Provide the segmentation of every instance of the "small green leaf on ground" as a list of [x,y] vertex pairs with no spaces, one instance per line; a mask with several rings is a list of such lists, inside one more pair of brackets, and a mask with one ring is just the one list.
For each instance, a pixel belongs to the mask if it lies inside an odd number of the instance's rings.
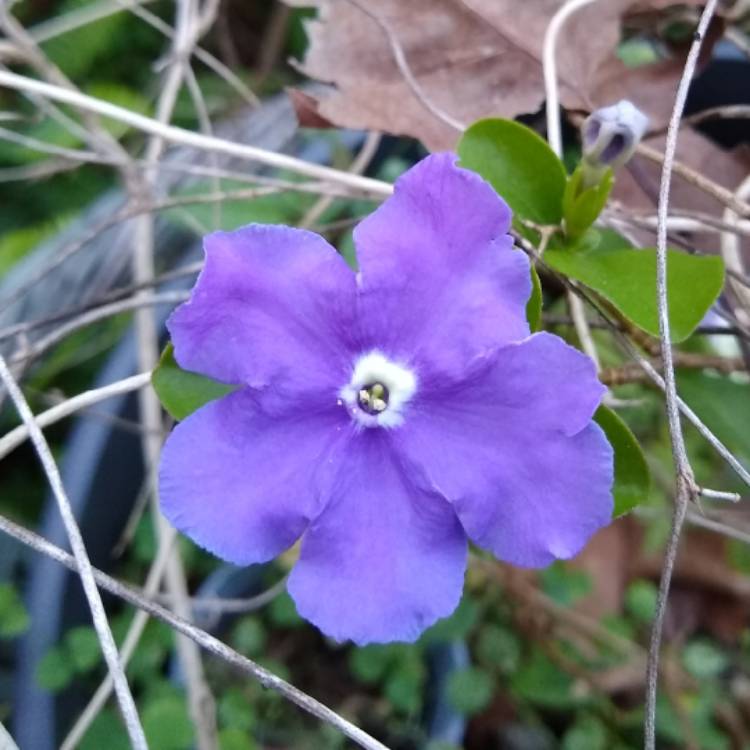
[[471,667],[451,674],[447,686],[447,697],[453,707],[461,713],[469,715],[475,714],[487,707],[491,700],[494,690],[492,677],[485,670],[475,667]]
[[37,666],[36,673],[36,680],[40,687],[51,692],[56,692],[66,687],[73,678],[74,672],[73,666],[67,651],[59,647],[53,647],[44,655]]
[[93,627],[87,626],[80,626],[71,629],[66,633],[64,641],[69,654],[72,665],[77,672],[88,672],[100,662],[101,650],[97,635]]
[[13,638],[21,634],[28,628],[30,620],[28,614],[20,597],[15,587],[8,583],[0,584],[0,638]]
[[657,595],[657,588],[651,581],[643,580],[636,580],[628,586],[625,596],[625,607],[634,620],[641,624],[649,624],[652,620],[656,609]]

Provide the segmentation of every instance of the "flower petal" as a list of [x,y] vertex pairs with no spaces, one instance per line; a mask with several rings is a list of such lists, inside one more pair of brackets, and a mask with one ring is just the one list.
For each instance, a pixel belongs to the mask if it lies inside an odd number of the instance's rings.
[[300,614],[336,640],[350,639],[359,644],[397,640],[414,641],[426,627],[452,612],[460,601],[466,561],[466,538],[452,508],[441,496],[415,488],[392,450],[388,433],[380,428],[356,432],[340,457],[341,462],[326,509],[311,525],[303,539],[301,557],[290,577],[288,587]]
[[505,203],[481,177],[456,166],[456,155],[446,153],[429,156],[396,181],[395,194],[355,229],[354,238],[361,270],[359,308],[364,339],[390,356],[408,362],[419,361],[426,370],[442,374],[459,372],[470,359],[508,342],[520,340],[530,334],[524,309],[531,290],[529,265],[524,253],[513,248],[509,234],[511,212]]
[[394,432],[394,439],[411,462],[421,483],[442,493],[453,505],[469,537],[504,561],[531,567],[544,566],[555,559],[575,556],[595,531],[610,522],[612,512],[613,452],[603,432],[591,419],[603,391],[587,358],[550,334],[538,334],[518,344],[499,350],[492,358],[476,368],[465,382],[436,394],[422,393],[402,426]]
[[355,279],[343,260],[324,239],[311,232],[279,226],[250,225],[232,232],[216,232],[206,237],[204,243],[206,262],[190,300],[178,308],[168,321],[177,360],[181,367],[230,383],[262,387],[273,381],[277,388],[297,388],[328,383],[337,390],[345,379],[352,358],[347,355],[347,342],[353,331]]
[[176,426],[164,445],[160,467],[160,500],[163,513],[176,528],[219,557],[237,564],[259,563],[273,558],[295,542],[322,507],[317,482],[328,466],[326,457],[342,429],[349,426],[350,419],[342,408],[309,410],[304,403],[297,412],[270,414],[263,410],[258,394],[245,388],[206,405]]

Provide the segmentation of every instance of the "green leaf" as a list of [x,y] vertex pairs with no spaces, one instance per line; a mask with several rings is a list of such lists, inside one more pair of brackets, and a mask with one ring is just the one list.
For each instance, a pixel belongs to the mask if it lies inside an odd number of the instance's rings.
[[458,144],[458,152],[462,166],[475,171],[488,181],[513,210],[516,218],[529,220],[541,225],[559,225],[562,219],[562,202],[567,178],[564,166],[545,141],[535,132],[526,126],[511,120],[491,118],[478,121],[467,129]]
[[220,731],[218,735],[219,745],[219,750],[257,750],[258,747],[253,738],[241,730],[236,728],[228,728]]
[[[129,87],[107,81],[106,83],[93,83],[86,87],[85,92],[94,97],[124,108],[139,114],[148,115],[151,110],[149,99],[139,92]],[[113,137],[119,139],[132,128],[119,120],[103,117],[102,125]]]
[[279,627],[286,628],[293,628],[302,625],[302,620],[298,613],[294,602],[288,592],[285,591],[274,598],[268,608],[268,613],[273,624]]
[[651,622],[656,611],[657,595],[657,588],[652,582],[645,580],[636,580],[628,586],[625,595],[625,607],[634,620],[642,624],[647,624]]
[[746,382],[738,382],[727,377],[708,372],[692,371],[678,373],[677,378],[678,392],[715,435],[734,453],[746,461],[750,461],[750,385]]
[[[42,49],[48,58],[69,77],[74,78],[93,71],[96,63],[106,57],[117,37],[125,27],[127,16],[122,13],[116,13],[59,35],[41,44]],[[68,0],[59,5],[57,12],[61,13],[72,12],[89,4],[91,0]]]
[[478,604],[467,594],[461,601],[458,607],[450,617],[441,620],[425,632],[418,642],[424,645],[465,638],[478,620]]
[[255,725],[256,721],[253,711],[253,703],[241,690],[234,688],[228,688],[222,692],[218,705],[218,713],[221,725],[230,728],[236,729],[246,733],[250,732]]
[[177,420],[182,420],[204,405],[233,391],[235,386],[227,385],[198,374],[182,370],[174,359],[173,346],[170,342],[165,348],[158,364],[152,375],[152,384],[163,406],[170,415]]
[[242,654],[252,657],[259,655],[263,652],[266,642],[266,632],[263,624],[259,618],[251,615],[245,617],[238,622],[233,631],[232,640],[234,647]]
[[55,218],[47,222],[4,233],[0,238],[0,278],[4,275],[12,266],[49,237],[58,233],[64,224],[64,219]]
[[650,487],[650,474],[647,462],[639,443],[624,421],[613,410],[601,405],[593,417],[603,430],[614,451],[614,509],[613,516],[617,517],[629,511],[647,499]]
[[104,709],[94,720],[80,743],[80,750],[101,750],[105,748],[109,750],[130,750],[131,746],[125,728],[115,710]]
[[[544,259],[555,270],[588,286],[610,302],[631,322],[653,336],[659,336],[656,290],[656,249],[635,249],[624,246],[612,247],[613,233],[590,230],[576,247],[550,248],[545,252]],[[668,297],[672,340],[678,342],[687,338],[698,325],[721,291],[724,279],[724,265],[719,257],[694,256],[668,249]]]
[[461,713],[471,715],[479,712],[489,705],[494,691],[493,680],[487,672],[479,668],[471,667],[452,673],[449,677],[446,690],[448,700],[455,709]]
[[601,720],[594,716],[583,716],[565,733],[560,750],[580,750],[584,748],[588,750],[604,750],[610,746],[608,742],[608,733],[606,727]]
[[706,639],[696,639],[687,644],[683,652],[682,660],[686,670],[699,680],[714,678],[720,675],[729,665],[729,660],[726,654],[713,643]]
[[377,684],[382,680],[393,662],[397,653],[392,645],[384,644],[372,644],[364,647],[354,647],[349,654],[349,667],[353,675],[361,682],[365,684]]
[[404,653],[404,658],[396,664],[394,669],[387,677],[383,687],[383,691],[386,697],[397,710],[406,715],[413,714],[419,710],[422,702],[423,686],[425,678],[425,672],[423,664],[413,649]]
[[21,634],[28,628],[30,620],[23,603],[16,590],[11,584],[4,583],[0,585],[0,638],[13,638]]
[[542,322],[542,304],[543,300],[541,284],[538,274],[534,265],[531,265],[532,292],[526,306],[526,314],[530,329],[532,333],[540,330]]
[[153,750],[186,750],[192,746],[193,740],[193,728],[184,699],[170,696],[156,699],[148,702],[141,714],[143,727],[149,746]]
[[583,190],[583,169],[580,164],[568,179],[563,198],[563,210],[565,231],[566,235],[572,239],[580,237],[597,219],[605,205],[614,183],[614,176],[611,168],[607,170],[599,183]]
[[81,626],[70,629],[65,636],[65,644],[69,654],[72,665],[77,672],[86,672],[92,669],[100,662],[101,652],[99,641],[95,630],[88,626]]
[[[128,664],[127,671],[128,678],[150,686],[154,679],[161,671],[170,651],[172,635],[171,630],[158,621],[150,620],[146,626],[137,648],[134,652]],[[168,643],[164,643],[166,639],[170,639]]]
[[513,631],[494,624],[487,624],[480,629],[477,647],[477,657],[484,666],[495,669],[504,674],[513,674],[517,669],[521,656],[521,643],[518,637]]
[[522,698],[540,706],[564,708],[570,707],[583,701],[575,693],[573,689],[573,679],[558,667],[544,654],[535,647],[529,659],[511,678],[511,683],[513,691]]
[[553,600],[562,606],[568,607],[589,594],[592,588],[590,576],[584,571],[568,568],[562,561],[557,561],[539,573],[544,592]]
[[58,692],[67,686],[73,678],[74,672],[70,657],[66,651],[59,647],[53,647],[43,656],[36,668],[36,680],[40,687],[51,692]]

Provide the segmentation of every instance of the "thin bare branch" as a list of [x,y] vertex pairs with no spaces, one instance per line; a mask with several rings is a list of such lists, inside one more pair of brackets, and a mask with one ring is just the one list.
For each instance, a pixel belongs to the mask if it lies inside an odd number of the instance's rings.
[[[233,650],[221,641],[125,584],[124,584],[93,567],[93,575],[96,582],[102,589],[143,610],[192,640],[205,650],[223,660],[235,668],[255,678],[266,688],[273,690],[311,715],[332,726],[365,750],[389,750],[384,745],[323,704],[249,659]],[[74,557],[35,533],[0,515],[0,529],[18,541],[51,558],[73,571],[77,571],[77,564]]]
[[118,700],[132,745],[137,750],[149,750],[138,715],[136,706],[128,685],[124,671],[119,662],[119,657],[93,573],[93,569],[55,462],[40,428],[35,421],[33,415],[4,358],[0,355],[0,376],[20,416],[28,430],[59,508],[87,600],[91,611],[93,623],[110,673],[113,679]]
[[[58,422],[67,417],[109,398],[131,392],[150,384],[151,372],[132,376],[108,385],[86,391],[66,400],[59,404],[35,416],[34,421],[38,428],[42,429]],[[0,461],[12,451],[24,442],[30,435],[28,424],[22,424],[5,434],[0,440]]]
[[188,296],[188,292],[164,292],[155,294],[148,293],[135,296],[106,305],[93,308],[70,321],[60,326],[30,346],[21,349],[11,360],[11,364],[17,364],[37,358],[71,334],[85,327],[110,317],[126,312],[164,304],[174,305],[186,300]]
[[[178,0],[176,7],[176,25],[171,47],[169,64],[165,71],[156,108],[156,122],[166,126],[171,119],[179,92],[184,82],[190,56],[205,26],[200,23],[194,0]],[[200,652],[188,638],[178,637],[176,643],[178,653],[185,677],[189,711],[195,731],[198,750],[215,750],[218,746],[215,700],[205,678]],[[140,418],[146,430],[141,439],[144,464],[153,481],[151,493],[154,523],[160,544],[172,534],[171,528],[161,513],[158,504],[157,474],[152,470],[158,465],[162,440],[160,432],[163,428],[161,406],[154,391],[147,389],[138,393]],[[149,283],[155,278],[154,255],[154,222],[152,213],[145,213],[136,220],[132,259],[133,280],[137,284]],[[146,169],[127,186],[133,204],[154,200],[158,173],[157,168],[167,141],[163,136],[155,133],[149,138],[145,153]],[[135,310],[135,323],[139,368],[149,372],[156,366],[159,356],[159,335],[156,319],[151,308],[140,306]],[[174,548],[166,561],[166,576],[167,588],[174,600],[173,606],[176,613],[187,619],[190,615],[186,575],[178,549]],[[136,300],[149,295],[145,289],[134,294]]]
[[210,137],[174,126],[161,123],[156,120],[88,95],[6,71],[0,70],[0,85],[14,90],[32,92],[63,103],[119,121],[144,132],[162,138],[171,143],[189,146],[207,151],[212,151],[283,169],[306,176],[352,187],[376,198],[390,195],[394,189],[391,184],[371,178],[354,175],[331,167],[321,166],[293,157],[246,144],[238,143],[217,137]]
[[[108,674],[97,689],[61,744],[60,750],[74,750],[85,735],[91,724],[108,701],[115,685]],[[176,530],[172,531],[160,540],[156,556],[149,570],[143,591],[144,596],[151,598],[157,593],[166,569],[177,535]],[[137,610],[124,638],[120,654],[121,663],[124,670],[135,651],[149,618],[148,612]]]
[[667,224],[671,179],[681,119],[690,83],[693,76],[704,36],[717,5],[717,0],[708,0],[699,22],[683,71],[668,128],[659,192],[657,238],[657,297],[661,352],[663,362],[666,403],[672,452],[676,475],[676,490],[670,535],[665,554],[649,648],[645,705],[644,740],[645,750],[654,750],[656,739],[656,705],[661,637],[672,575],[679,545],[681,531],[690,502],[696,498],[697,488],[685,445],[682,430],[674,370],[668,309],[667,282]]

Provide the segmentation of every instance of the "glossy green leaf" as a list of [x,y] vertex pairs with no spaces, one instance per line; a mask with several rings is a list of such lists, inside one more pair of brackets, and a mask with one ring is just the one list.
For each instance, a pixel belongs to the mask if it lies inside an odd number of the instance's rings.
[[536,268],[532,264],[531,269],[532,291],[526,306],[526,314],[530,329],[533,332],[540,331],[542,322],[542,304],[543,300],[541,284]]
[[526,126],[511,120],[493,119],[479,120],[466,130],[458,145],[461,166],[471,169],[487,180],[512,208],[515,218],[527,219],[541,225],[558,225],[562,219],[562,202],[567,178],[564,166],[545,141],[535,132]]
[[594,419],[604,431],[614,451],[615,475],[613,492],[614,496],[614,509],[613,516],[617,517],[629,511],[647,499],[650,486],[650,475],[646,459],[636,438],[622,419],[613,410],[601,405],[595,414]]
[[234,388],[201,375],[183,370],[174,359],[172,343],[164,349],[159,363],[152,375],[152,384],[163,406],[170,415],[177,420],[182,420],[204,405],[231,392]]
[[580,237],[597,219],[605,205],[614,183],[614,176],[611,169],[607,170],[599,183],[583,190],[583,181],[584,173],[583,168],[579,165],[570,177],[567,182],[563,198],[563,211],[565,231],[567,236],[574,239]]
[[[610,302],[629,320],[647,333],[658,337],[659,333],[656,293],[656,249],[637,249],[626,247],[611,247],[613,234],[591,230],[575,248],[549,248],[544,256],[545,262],[559,272],[588,286]],[[678,342],[687,338],[698,325],[721,291],[724,279],[724,265],[719,257],[695,256],[669,249],[667,258],[669,312],[672,340]],[[591,237],[600,238],[600,242],[592,241]]]

